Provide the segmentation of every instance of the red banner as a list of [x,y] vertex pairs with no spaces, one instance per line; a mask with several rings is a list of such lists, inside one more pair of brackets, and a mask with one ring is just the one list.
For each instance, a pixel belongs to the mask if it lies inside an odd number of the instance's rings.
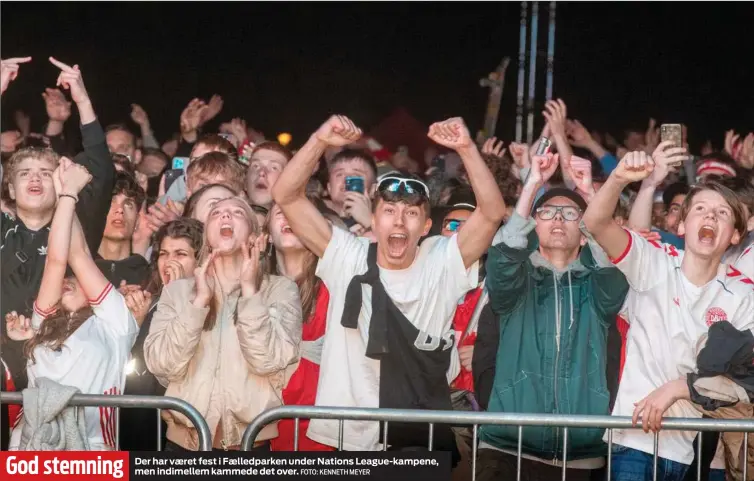
[[66,481],[102,481],[129,480],[129,452],[103,452],[99,451],[79,452],[70,451],[64,452],[11,451],[9,452],[0,452],[0,479],[5,480],[34,481],[51,481],[55,480]]

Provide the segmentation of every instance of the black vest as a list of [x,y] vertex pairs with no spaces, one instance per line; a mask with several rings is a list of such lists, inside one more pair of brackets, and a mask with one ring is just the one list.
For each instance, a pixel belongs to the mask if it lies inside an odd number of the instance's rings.
[[[377,243],[372,243],[369,247],[367,261],[368,269],[365,274],[353,277],[348,287],[341,325],[356,330],[362,305],[362,283],[372,286],[372,310],[366,356],[380,361],[379,408],[452,410],[449,385],[446,375],[449,366],[454,340],[452,334],[444,338],[434,338],[422,333],[413,324],[395,305],[386,292],[380,280],[377,262]],[[388,429],[388,442],[391,450],[413,447],[427,447],[429,438],[429,426],[423,423],[390,423]],[[454,466],[459,458],[454,435],[450,425],[435,425],[433,437],[433,450],[452,452]],[[384,426],[381,422],[380,441],[383,435]]]

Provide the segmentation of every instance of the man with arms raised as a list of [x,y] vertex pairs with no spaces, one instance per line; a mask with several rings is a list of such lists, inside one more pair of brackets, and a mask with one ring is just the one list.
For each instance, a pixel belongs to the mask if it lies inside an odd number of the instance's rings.
[[[331,295],[316,404],[329,406],[451,409],[448,379],[453,379],[459,370],[457,353],[453,349],[452,317],[459,299],[477,284],[479,259],[489,246],[505,212],[505,205],[494,178],[486,166],[461,119],[453,119],[432,125],[428,136],[439,144],[457,151],[462,158],[477,200],[477,208],[470,216],[461,232],[451,237],[432,237],[419,244],[419,240],[430,230],[428,190],[422,182],[408,176],[384,177],[377,187],[371,227],[378,242],[373,244],[329,224],[305,195],[305,187],[316,163],[328,146],[344,146],[358,139],[362,132],[347,117],[335,116],[322,125],[287,165],[273,189],[274,200],[281,207],[293,230],[320,259],[316,273],[325,283]],[[348,422],[344,424],[343,447],[348,450],[374,450],[378,448],[380,428],[379,422]],[[390,424],[388,443],[391,447],[426,446],[428,433]],[[313,420],[307,434],[312,440],[338,447],[339,422],[334,420]],[[434,449],[449,450],[456,448],[450,428],[436,427]]]
[[[581,231],[580,222],[589,200],[594,194],[589,163],[566,163],[579,191],[554,186],[535,201],[537,193],[549,182],[559,165],[557,156],[534,156],[514,213],[502,229],[488,255],[486,284],[492,310],[497,316],[494,329],[480,323],[479,339],[475,348],[477,379],[485,382],[485,371],[492,371],[493,383],[487,408],[491,412],[507,412],[604,415],[610,413],[606,363],[608,331],[624,301],[628,286],[622,273],[612,266],[602,250]],[[589,480],[604,464],[605,446],[600,429],[569,430],[567,451],[563,453],[564,431],[556,427],[524,427],[520,439],[517,427],[484,425],[480,431],[480,447],[477,465],[477,480],[515,479],[518,470],[517,447],[521,440],[521,479],[558,479],[565,459],[568,480]]]
[[[659,431],[663,415],[695,419],[702,415],[690,405],[686,374],[696,371],[696,349],[699,339],[713,323],[724,320],[741,330],[754,328],[754,292],[751,281],[734,268],[721,263],[722,256],[730,246],[738,243],[747,230],[743,204],[730,189],[713,182],[702,183],[692,188],[683,203],[678,233],[685,236],[685,251],[680,251],[670,245],[651,242],[618,226],[610,217],[623,189],[631,183],[649,178],[655,167],[655,161],[644,152],[631,152],[624,157],[590,204],[584,216],[586,227],[625,275],[631,287],[626,304],[629,325],[626,359],[613,415],[634,416],[635,423],[640,416],[643,430],[614,430],[613,438],[612,479],[618,481],[652,478],[654,437],[645,431]],[[659,437],[658,479],[673,481],[683,479],[693,458],[693,432],[661,431]]]

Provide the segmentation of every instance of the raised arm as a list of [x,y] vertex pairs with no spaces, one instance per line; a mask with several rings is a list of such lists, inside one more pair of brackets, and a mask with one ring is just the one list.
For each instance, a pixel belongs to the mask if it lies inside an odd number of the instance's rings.
[[458,153],[463,163],[477,202],[477,207],[467,221],[465,227],[458,235],[458,245],[466,268],[471,267],[487,250],[491,244],[492,240],[504,217],[505,211],[505,203],[496,181],[471,138],[468,129],[461,118],[454,118],[434,124],[429,129],[429,138],[441,145],[454,150]]
[[69,258],[71,247],[72,230],[75,218],[75,210],[79,193],[89,181],[91,177],[85,168],[75,164],[69,159],[64,157],[52,175],[58,199],[50,230],[45,266],[40,288],[35,305],[35,309],[43,318],[53,312],[62,295],[62,285]]
[[611,258],[618,259],[626,250],[630,241],[630,235],[614,221],[612,215],[618,202],[623,189],[633,182],[645,180],[651,174],[654,168],[654,163],[651,157],[644,152],[632,152],[625,155],[603,186],[596,194],[589,205],[583,217],[583,221],[588,231]]
[[572,188],[576,187],[576,180],[570,166],[573,153],[566,134],[567,106],[562,99],[546,101],[544,115],[559,156],[559,160],[563,176],[564,182],[568,188]]
[[332,236],[332,226],[314,205],[306,198],[306,186],[319,160],[329,146],[344,146],[358,140],[363,132],[346,116],[336,115],[327,120],[310,138],[294,156],[280,175],[272,190],[273,199],[281,208],[293,231],[301,240],[305,246],[319,257],[323,256]]
[[10,84],[10,82],[16,78],[19,70],[20,64],[31,62],[32,57],[19,57],[17,58],[12,58],[0,60],[0,95],[5,93]]
[[637,196],[634,201],[629,218],[629,227],[633,230],[638,231],[652,229],[652,206],[656,190],[671,172],[675,172],[688,158],[685,148],[672,147],[672,142],[666,141],[659,144],[652,154],[655,166],[651,174],[642,183]]
[[115,177],[115,170],[103,130],[97,119],[89,96],[84,84],[82,74],[77,64],[71,67],[51,57],[49,61],[61,70],[60,74],[57,80],[57,85],[71,91],[71,96],[79,111],[84,152],[76,156],[75,162],[87,168],[93,178],[89,186],[81,192],[77,211],[89,250],[93,253],[97,251],[102,238],[112,195],[112,190]]

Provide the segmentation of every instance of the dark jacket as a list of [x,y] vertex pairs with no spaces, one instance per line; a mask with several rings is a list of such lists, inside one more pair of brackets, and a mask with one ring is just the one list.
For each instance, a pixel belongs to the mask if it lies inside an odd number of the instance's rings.
[[116,287],[120,286],[121,281],[125,281],[128,285],[143,285],[151,273],[149,264],[143,256],[137,254],[133,254],[123,260],[113,261],[107,260],[100,258],[96,259],[96,264],[108,280]]
[[[127,451],[157,451],[157,424],[159,419],[164,447],[167,425],[158,416],[158,411],[154,409],[138,408],[120,410],[120,449]],[[141,327],[132,350],[124,394],[129,395],[140,395],[161,396],[165,394],[166,389],[147,368],[144,358],[144,342],[148,334],[157,304],[156,298]]]
[[[0,304],[2,320],[10,310],[31,317],[33,303],[39,289],[44,269],[49,232],[49,225],[37,231],[30,231],[19,218],[13,219],[4,214],[1,218],[0,230],[2,246],[0,261],[2,268],[2,282],[0,282]],[[74,158],[75,162],[86,167],[92,176],[92,181],[81,191],[76,208],[90,251],[97,252],[103,233],[114,187],[115,171],[107,145],[104,132],[98,120],[81,126],[84,151]],[[26,376],[25,361],[22,354],[24,343],[7,339],[5,322],[0,322],[0,328],[5,339],[3,354],[18,389],[26,388]]]
[[[606,383],[606,346],[608,325],[614,322],[626,296],[628,285],[622,273],[612,266],[602,250],[592,242],[566,270],[560,272],[540,254],[534,232],[535,220],[514,215],[500,232],[503,241],[490,248],[487,263],[487,284],[491,307],[498,319],[499,337],[494,379],[488,407],[490,412],[608,415],[609,396]],[[522,440],[524,453],[543,459],[562,459],[563,432],[558,427],[524,427]],[[568,459],[574,460],[598,457],[606,454],[606,445],[602,442],[603,429],[578,429],[569,431]],[[481,426],[480,437],[483,441],[501,449],[517,450],[518,426]]]

